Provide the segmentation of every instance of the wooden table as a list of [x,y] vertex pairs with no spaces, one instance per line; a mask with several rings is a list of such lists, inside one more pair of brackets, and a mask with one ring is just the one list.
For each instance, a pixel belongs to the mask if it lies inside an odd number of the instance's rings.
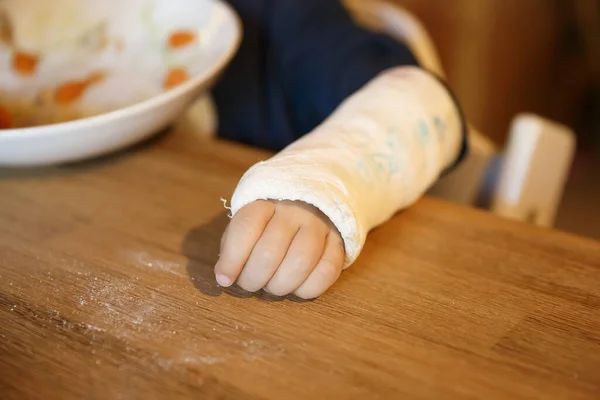
[[360,261],[345,273],[333,289],[317,301],[280,300],[263,294],[249,295],[235,289],[224,290],[215,285],[212,269],[217,257],[219,239],[227,220],[219,197],[229,197],[241,173],[262,154],[226,143],[215,143],[178,132],[167,135],[127,153],[89,163],[41,171],[0,171],[0,398],[5,399],[218,399],[340,399],[363,398],[416,399],[600,399],[600,243],[499,219],[487,214],[426,198],[371,235]]

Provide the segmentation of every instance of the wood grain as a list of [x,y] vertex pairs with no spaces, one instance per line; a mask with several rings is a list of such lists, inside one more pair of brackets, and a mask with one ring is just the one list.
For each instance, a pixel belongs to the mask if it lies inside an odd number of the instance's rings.
[[212,267],[218,255],[218,242],[227,220],[219,198],[229,196],[245,168],[266,155],[231,144],[210,142],[181,132],[166,134],[135,150],[94,162],[46,170],[0,172],[0,399],[179,399],[349,399],[354,398],[433,399],[600,399],[600,243],[498,219],[490,215],[426,198],[372,234],[361,258],[323,298],[313,302],[273,298],[263,294],[249,295],[235,289],[222,290],[214,283]]

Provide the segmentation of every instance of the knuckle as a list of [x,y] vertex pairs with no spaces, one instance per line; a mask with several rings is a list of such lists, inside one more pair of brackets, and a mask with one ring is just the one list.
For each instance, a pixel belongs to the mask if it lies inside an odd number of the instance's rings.
[[274,205],[271,201],[265,200],[257,200],[253,202],[252,202],[245,206],[239,211],[243,212],[254,213],[257,211],[261,211],[262,210],[266,212],[273,210],[275,206]]
[[270,294],[278,297],[282,297],[287,295],[291,292],[284,287],[282,285],[269,283],[266,287],[266,291]]
[[340,239],[333,242],[329,250],[328,258],[327,256],[326,260],[333,263],[342,263],[346,255],[345,246],[344,242]]
[[341,263],[328,259],[323,259],[320,263],[319,268],[318,266],[319,271],[322,276],[323,280],[328,282],[332,282],[336,280],[340,275],[342,266]]
[[345,244],[342,238],[338,235],[337,236],[334,242],[335,250],[343,255],[345,255]]
[[292,270],[297,271],[302,271],[306,269],[310,268],[312,262],[314,258],[310,253],[302,251],[303,252],[298,252],[291,258],[290,262],[290,266]]
[[235,222],[235,226],[231,227],[243,232],[246,232],[254,230],[257,228],[257,224],[255,219],[250,215],[241,215],[233,222]]
[[256,286],[258,285],[254,284],[249,280],[241,276],[239,280],[238,278],[237,286],[244,290],[245,291],[252,293],[254,293],[258,291],[263,288]]
[[269,265],[271,265],[277,262],[279,258],[279,253],[276,248],[270,247],[265,247],[257,250],[257,254],[256,255],[259,261],[264,264]]
[[260,219],[266,218],[272,216],[275,212],[275,205],[270,201],[262,200],[258,200],[251,204],[252,208],[249,208],[248,213]]
[[312,300],[318,297],[319,295],[314,290],[302,288],[297,290],[294,294],[301,299],[306,300]]

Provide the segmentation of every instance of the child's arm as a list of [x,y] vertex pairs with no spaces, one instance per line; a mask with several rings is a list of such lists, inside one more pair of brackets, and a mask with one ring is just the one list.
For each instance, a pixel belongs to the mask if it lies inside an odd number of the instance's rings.
[[[347,267],[357,258],[370,230],[388,219],[399,210],[413,204],[435,181],[443,171],[455,164],[464,148],[464,125],[458,109],[447,89],[433,75],[413,67],[401,67],[383,73],[341,105],[329,119],[316,129],[268,161],[257,164],[244,175],[232,199],[233,220],[223,241],[222,256],[216,267],[219,283],[230,285],[242,270],[239,283],[246,289],[254,291],[266,286],[270,292],[279,295],[295,292],[302,297],[317,297],[335,281],[343,265]],[[345,260],[341,261],[338,234],[326,221],[330,220],[344,240]],[[279,202],[262,202],[258,200],[275,200]],[[283,201],[299,201],[298,205]]]
[[[402,68],[382,75],[346,101],[325,123],[269,161],[256,165],[242,179],[232,200],[234,217],[222,241],[221,258],[215,268],[218,280],[225,287],[236,281],[243,288],[253,292],[265,288],[274,295],[293,293],[305,298],[317,297],[333,284],[344,266],[349,266],[359,254],[368,231],[386,220],[397,211],[413,203],[459,155],[464,133],[459,110],[445,87],[432,76],[415,68]],[[274,60],[294,113],[309,127],[327,117],[344,99],[385,69],[397,65],[414,64],[414,59],[403,45],[356,28],[336,1],[318,0],[278,0],[273,3],[273,12],[294,11],[288,17],[270,22],[272,44],[276,50]]]

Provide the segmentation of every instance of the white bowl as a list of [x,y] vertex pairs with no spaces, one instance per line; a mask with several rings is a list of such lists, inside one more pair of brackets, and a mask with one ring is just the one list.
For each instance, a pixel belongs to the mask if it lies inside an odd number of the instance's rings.
[[[198,96],[208,90],[233,56],[241,40],[241,27],[236,14],[223,2],[214,0],[4,0],[0,4],[0,11],[7,15],[13,30],[12,40],[0,41],[0,103],[9,101],[48,114],[75,113],[86,117],[67,122],[20,128],[0,130],[0,166],[41,166],[75,161],[97,156],[131,145],[144,139],[173,123]],[[76,101],[57,106],[57,88],[63,83],[80,81],[100,70],[106,77],[88,87]],[[16,72],[12,62],[16,52],[41,55],[34,72],[31,76]],[[164,89],[163,84],[167,71],[172,68],[185,68],[190,79],[171,89]],[[182,31],[193,34],[192,41],[181,47],[174,48],[168,44],[172,33]]]

